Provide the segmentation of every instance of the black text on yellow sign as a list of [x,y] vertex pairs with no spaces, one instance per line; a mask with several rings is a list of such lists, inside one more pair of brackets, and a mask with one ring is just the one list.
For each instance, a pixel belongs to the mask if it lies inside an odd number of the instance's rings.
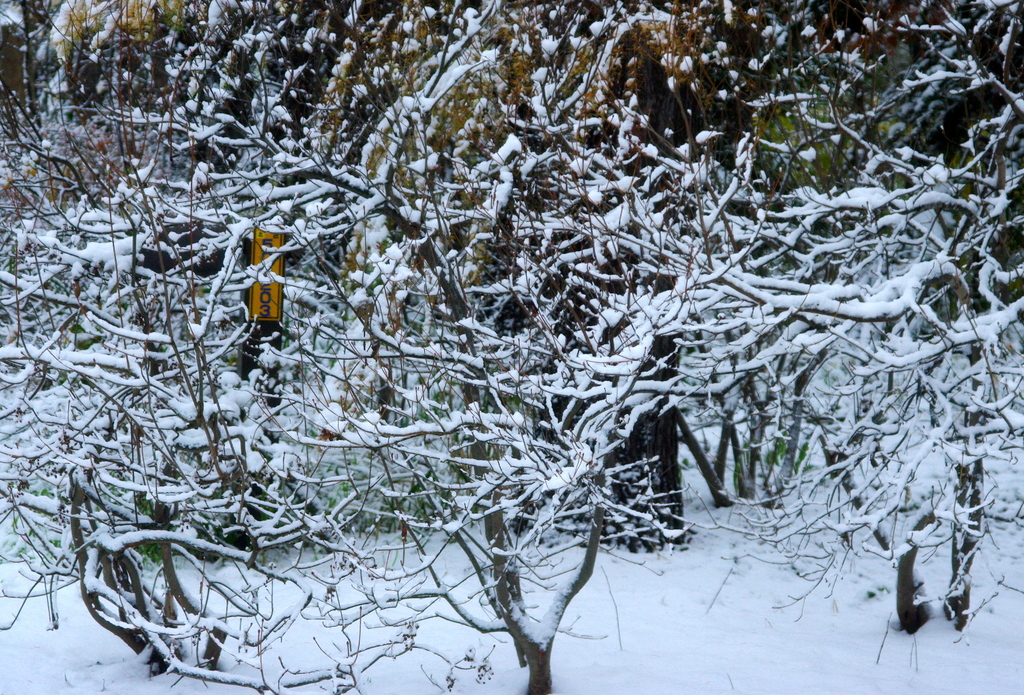
[[[249,297],[249,310],[251,318],[261,321],[278,321],[282,320],[283,294],[283,288],[281,283],[268,281],[261,281],[251,287]],[[259,265],[277,249],[284,245],[284,234],[271,233],[256,229],[254,233],[251,258],[252,265]],[[271,265],[270,269],[275,275],[282,276],[284,269],[284,259],[282,255],[277,255]]]

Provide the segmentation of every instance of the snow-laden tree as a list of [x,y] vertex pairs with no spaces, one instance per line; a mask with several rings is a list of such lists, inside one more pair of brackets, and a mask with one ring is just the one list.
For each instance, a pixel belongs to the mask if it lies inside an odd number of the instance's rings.
[[[365,589],[375,583],[373,550],[349,532],[357,529],[358,506],[352,490],[364,479],[344,461],[281,437],[280,430],[304,422],[302,372],[265,360],[239,374],[238,363],[262,356],[261,343],[280,344],[280,339],[248,319],[242,295],[253,283],[275,280],[270,261],[251,266],[249,250],[254,227],[281,230],[289,205],[273,200],[276,170],[264,143],[285,140],[319,100],[337,51],[302,69],[287,67],[292,50],[319,56],[312,46],[331,47],[331,21],[357,25],[357,19],[312,6],[293,14],[268,3],[234,12],[224,5],[68,2],[55,10],[43,114],[30,113],[9,102],[5,127],[4,250],[10,259],[0,279],[8,340],[2,351],[4,528],[21,538],[12,555],[49,582],[76,581],[91,616],[137,652],[148,652],[155,670],[272,691],[326,679],[347,688],[359,678],[355,657],[376,648],[370,640],[330,654],[321,667],[271,662],[266,652],[297,619],[315,619],[342,629],[375,608],[354,590],[346,592],[338,583],[349,578]],[[390,630],[366,661],[412,646],[404,630]],[[269,394],[274,372],[282,386]]]
[[[1020,362],[1020,21],[1011,7],[905,5],[866,12],[850,4],[598,2],[581,7],[527,2],[132,2],[69,0],[25,25],[36,80],[24,94],[5,93],[1,313],[11,333],[1,351],[3,523],[20,538],[17,555],[48,582],[76,581],[94,618],[164,670],[269,690],[326,678],[342,688],[357,684],[364,665],[415,647],[416,621],[435,616],[511,637],[535,695],[550,693],[552,644],[569,603],[592,574],[602,538],[640,549],[685,536],[680,456],[691,459],[714,506],[739,505],[767,536],[796,552],[833,557],[842,543],[884,554],[897,566],[900,619],[909,630],[923,619],[912,569],[918,548],[952,543],[953,579],[945,600],[959,628],[969,619],[970,572],[991,503],[985,479],[1016,459]],[[291,623],[308,617],[342,629],[356,621],[400,628],[331,657],[327,667],[262,668],[267,651]],[[286,283],[283,321],[250,321],[242,293],[269,282]],[[255,229],[287,239],[267,260],[251,260]]]
[[[327,678],[349,684],[358,677],[353,653],[333,655],[337,665],[325,670],[259,670],[266,648],[299,617],[318,617],[341,627],[369,611],[442,600],[451,616],[483,631],[509,631],[531,676],[531,693],[550,692],[550,649],[561,615],[593,571],[607,503],[606,474],[636,405],[628,397],[649,365],[647,334],[633,329],[567,346],[568,334],[600,332],[601,307],[551,326],[559,298],[527,277],[517,302],[543,310],[510,333],[486,326],[494,292],[509,292],[508,277],[493,275],[494,265],[521,254],[526,264],[545,265],[524,233],[496,233],[520,140],[477,119],[501,113],[486,85],[497,73],[498,3],[478,8],[455,2],[441,14],[417,3],[306,7],[298,14],[272,4],[187,6],[68,2],[53,20],[53,113],[39,120],[13,117],[6,123],[11,160],[7,243],[14,262],[1,276],[14,334],[4,353],[6,518],[23,540],[22,555],[40,575],[76,580],[93,617],[138,652],[149,650],[156,668],[215,681],[275,689]],[[284,337],[246,319],[239,292],[273,279],[269,263],[249,265],[248,244],[254,228],[287,234],[290,265]],[[476,589],[437,563],[450,545],[464,551]],[[266,600],[279,585],[292,585],[295,600],[285,612]],[[221,672],[223,651],[258,670]],[[350,575],[366,598],[352,601],[339,575]],[[585,226],[578,232],[603,245],[606,229]],[[527,607],[540,597],[551,605],[539,618]],[[239,375],[235,363],[254,358],[258,369]],[[623,307],[643,320],[643,300]],[[482,610],[468,610],[469,598],[482,598]]]
[[[959,4],[953,7],[924,4],[861,16],[858,30],[822,46],[820,58],[796,67],[793,94],[778,94],[780,115],[761,143],[781,153],[778,161],[792,185],[783,184],[742,247],[749,260],[716,263],[713,283],[763,317],[762,325],[786,325],[786,333],[774,349],[820,356],[819,374],[804,392],[822,464],[804,475],[779,512],[782,535],[814,546],[822,528],[837,531],[846,544],[860,545],[857,530],[873,532],[867,548],[892,559],[898,570],[898,610],[903,627],[913,632],[927,617],[913,572],[917,548],[951,544],[952,581],[943,598],[948,615],[962,630],[970,617],[971,566],[985,532],[985,509],[995,503],[984,471],[997,474],[1016,461],[1020,445],[1020,358],[1021,148],[1019,17],[1015,7]],[[824,56],[837,67],[830,80],[821,79]]]
[[[621,264],[601,271],[586,260],[623,235],[601,215],[570,216],[562,212],[579,201],[579,190],[565,192],[555,177],[571,171],[576,154],[548,138],[549,125],[536,135],[515,120],[520,104],[501,97],[521,79],[543,100],[577,97],[555,126],[566,131],[586,103],[579,97],[596,88],[625,18],[620,7],[609,9],[607,31],[573,10],[553,14],[513,4],[499,17],[494,6],[464,13],[463,38],[422,68],[418,92],[387,104],[356,164],[297,153],[287,160],[306,181],[337,182],[351,225],[305,232],[308,247],[343,247],[349,269],[341,283],[311,277],[303,301],[317,310],[294,339],[303,345],[302,359],[318,366],[323,384],[323,410],[312,423],[331,448],[375,453],[381,497],[376,512],[399,528],[412,560],[387,576],[407,583],[395,600],[442,599],[446,616],[486,632],[509,632],[530,675],[529,693],[551,692],[551,646],[566,606],[592,574],[608,510],[622,519],[644,514],[610,498],[609,477],[626,472],[639,462],[616,459],[635,422],[651,406],[651,299],[654,289],[632,281]],[[552,195],[526,199],[518,183],[535,170]],[[440,564],[451,548],[464,554],[464,574]],[[556,51],[556,35],[576,44],[578,55]],[[343,307],[351,320],[336,322],[333,307]],[[543,71],[551,83],[530,84]],[[538,51],[528,62],[522,51]],[[520,214],[529,205],[539,214]]]

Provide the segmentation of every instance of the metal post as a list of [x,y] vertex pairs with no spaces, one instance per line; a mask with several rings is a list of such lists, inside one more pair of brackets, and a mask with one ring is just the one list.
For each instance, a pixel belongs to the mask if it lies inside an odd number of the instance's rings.
[[[243,380],[247,380],[254,369],[261,368],[259,361],[261,355],[267,347],[279,349],[282,344],[283,287],[281,283],[268,280],[255,283],[248,291],[247,303],[249,318],[253,325],[239,355],[239,373]],[[250,255],[251,266],[259,266],[268,258],[274,258],[269,268],[276,276],[284,276],[284,256],[275,251],[284,245],[285,235],[254,229]],[[265,373],[260,381],[265,389],[267,406],[277,408],[281,400],[278,394],[277,368],[263,366]]]

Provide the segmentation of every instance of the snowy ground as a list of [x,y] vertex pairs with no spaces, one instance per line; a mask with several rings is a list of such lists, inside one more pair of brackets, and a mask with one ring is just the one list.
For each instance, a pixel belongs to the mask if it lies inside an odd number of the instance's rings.
[[[811,587],[787,565],[754,560],[752,554],[771,558],[770,552],[732,534],[701,531],[684,551],[655,555],[604,555],[592,580],[571,606],[565,625],[576,637],[560,634],[554,648],[555,691],[560,695],[705,695],[732,693],[804,695],[847,694],[1009,695],[1024,692],[1024,594],[995,585],[999,577],[1009,586],[1024,588],[1024,570],[1016,528],[997,529],[998,550],[990,544],[976,574],[976,599],[994,596],[961,636],[939,615],[913,637],[887,628],[893,609],[893,571],[881,560],[862,557],[848,563],[842,579],[794,602]],[[0,695],[81,695],[106,692],[115,695],[152,695],[163,693],[218,695],[245,691],[162,676],[149,679],[146,667],[117,640],[92,623],[73,591],[59,595],[60,629],[47,632],[43,602],[30,603],[14,628],[0,634]],[[516,667],[512,647],[439,622],[422,627],[418,640],[455,651],[474,646],[480,654],[490,653],[493,676],[480,685],[471,673],[460,674],[453,691],[467,695],[519,695],[525,689],[525,672]],[[432,695],[443,691],[426,677],[443,684],[449,668],[438,661],[405,658],[377,665],[362,688],[363,695]],[[939,592],[949,560],[937,555],[923,567],[930,591]],[[315,647],[294,631],[286,648],[300,654]],[[9,620],[18,605],[0,601],[0,622]],[[14,566],[0,566],[0,581],[11,587]]]

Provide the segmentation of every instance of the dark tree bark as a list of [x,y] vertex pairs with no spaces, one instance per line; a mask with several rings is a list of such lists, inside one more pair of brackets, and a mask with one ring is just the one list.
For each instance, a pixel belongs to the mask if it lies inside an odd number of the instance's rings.
[[[679,433],[675,408],[668,408],[660,400],[658,405],[639,419],[616,456],[618,465],[636,464],[633,468],[621,471],[611,483],[617,503],[652,516],[656,527],[678,532],[684,528],[682,486],[679,465]],[[678,375],[676,344],[671,337],[659,336],[654,342],[646,372],[651,371],[651,381],[664,383]],[[654,528],[642,528],[629,520],[609,525],[612,532],[624,533],[623,541],[632,550],[655,547],[663,541],[662,534]],[[672,540],[683,539],[681,533]],[[631,532],[626,525],[634,527]]]
[[734,503],[724,488],[722,482],[716,473],[715,467],[707,457],[700,442],[690,428],[683,415],[680,411],[676,410],[676,415],[683,439],[694,458],[700,472],[708,486],[716,507],[731,507]]
[[527,695],[549,695],[552,691],[551,664],[551,651],[550,646],[546,648],[539,646],[527,653],[527,658],[529,669],[529,681]]
[[[915,565],[919,548],[915,545],[899,559],[897,570],[896,597],[897,614],[901,629],[911,635],[927,622],[930,617],[930,613],[926,604],[918,603],[917,598],[924,583],[916,576]],[[927,513],[914,527],[913,531],[920,531],[924,529],[935,521],[934,513]]]

